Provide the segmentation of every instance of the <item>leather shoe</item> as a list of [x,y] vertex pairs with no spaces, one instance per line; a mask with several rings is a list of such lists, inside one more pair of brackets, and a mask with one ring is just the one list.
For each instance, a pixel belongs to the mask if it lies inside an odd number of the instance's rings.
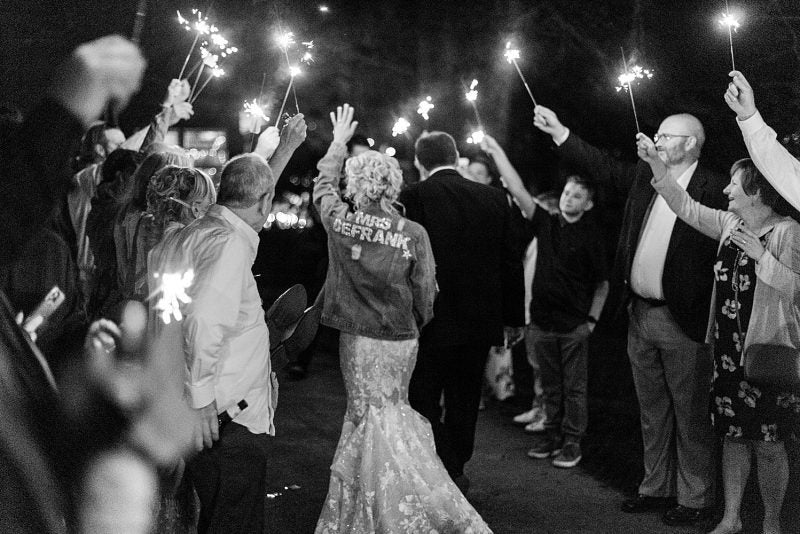
[[665,524],[672,526],[680,526],[693,525],[712,516],[712,508],[692,508],[678,505],[666,511],[662,519]]
[[621,506],[621,511],[628,513],[639,513],[657,510],[662,510],[674,506],[675,502],[673,497],[655,497],[639,494],[637,496],[631,499],[624,501]]

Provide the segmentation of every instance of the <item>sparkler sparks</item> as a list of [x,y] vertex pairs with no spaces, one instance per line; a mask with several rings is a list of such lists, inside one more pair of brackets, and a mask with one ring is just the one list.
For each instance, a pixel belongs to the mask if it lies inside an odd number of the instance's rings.
[[471,133],[468,137],[466,141],[471,144],[480,144],[484,140],[485,134],[482,130],[478,130]]
[[417,113],[422,116],[425,120],[429,120],[429,111],[435,107],[432,101],[431,96],[427,96],[426,99],[421,101],[418,106]]
[[183,317],[180,309],[180,305],[190,303],[192,300],[186,292],[193,282],[194,276],[194,271],[190,269],[183,273],[155,273],[154,278],[161,278],[161,283],[156,293],[160,295],[154,307],[156,311],[160,313],[161,318],[164,324],[170,324],[173,317],[177,321],[181,321]]
[[618,78],[620,85],[616,87],[617,91],[625,90],[630,91],[631,84],[638,79],[643,79],[645,78],[650,79],[653,77],[653,73],[649,69],[645,69],[638,65],[634,65],[631,69],[621,74]]
[[405,134],[410,126],[410,122],[402,117],[397,120],[393,126],[392,131],[392,136],[394,137]]
[[641,131],[638,119],[633,91],[633,84],[636,80],[645,78],[649,79],[653,77],[653,73],[647,69],[643,69],[640,65],[635,65],[629,69],[627,65],[627,61],[625,57],[624,49],[620,47],[624,72],[618,78],[620,85],[616,87],[618,92],[624,88],[629,94],[637,130],[637,133]]
[[466,99],[470,102],[474,102],[477,100],[478,94],[476,87],[478,84],[478,79],[473,79],[469,89],[470,89],[465,95]]
[[267,123],[270,119],[266,115],[262,107],[258,103],[256,98],[252,102],[244,101],[244,111],[249,114],[255,117],[262,119]]
[[286,50],[292,45],[296,43],[293,32],[286,32],[278,35],[276,40],[280,48]]
[[297,66],[290,66],[289,69],[290,74],[293,78],[302,74],[302,70]]
[[726,28],[728,33],[731,59],[732,66],[732,70],[736,70],[735,63],[734,50],[732,37],[732,33],[738,30],[740,24],[737,18],[730,13],[728,2],[727,0],[725,2],[726,11],[722,14],[722,18],[718,21],[720,25]]

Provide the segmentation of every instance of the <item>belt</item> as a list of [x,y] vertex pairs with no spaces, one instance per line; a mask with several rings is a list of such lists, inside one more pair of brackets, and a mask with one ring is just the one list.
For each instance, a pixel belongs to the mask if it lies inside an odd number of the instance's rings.
[[640,301],[645,303],[653,307],[661,307],[667,305],[667,301],[663,300],[648,298],[643,297],[635,293],[632,293],[633,297]]

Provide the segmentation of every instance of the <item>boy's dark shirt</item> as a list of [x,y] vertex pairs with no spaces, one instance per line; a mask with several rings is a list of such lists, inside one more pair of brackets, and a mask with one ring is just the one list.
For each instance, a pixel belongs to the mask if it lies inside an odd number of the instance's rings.
[[608,279],[607,261],[602,236],[595,225],[586,214],[574,223],[568,223],[561,214],[551,215],[544,210],[537,208],[530,223],[532,231],[538,239],[536,264],[531,297],[531,321],[542,329],[565,333],[586,322],[597,284]]

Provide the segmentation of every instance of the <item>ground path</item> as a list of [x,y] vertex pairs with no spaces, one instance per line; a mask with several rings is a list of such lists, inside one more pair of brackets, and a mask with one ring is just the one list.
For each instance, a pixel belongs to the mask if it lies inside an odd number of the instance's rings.
[[[557,470],[544,461],[529,460],[525,454],[531,439],[511,423],[509,407],[492,402],[480,416],[475,456],[466,468],[472,484],[468,498],[497,534],[564,533],[665,533],[676,534],[705,532],[701,529],[672,528],[663,525],[656,514],[628,515],[618,511],[623,494],[599,482],[581,469]],[[269,478],[273,483],[269,491],[277,495],[269,501],[267,508],[271,533],[290,534],[312,533],[327,491],[329,468],[338,438],[345,406],[345,392],[338,365],[333,356],[321,354],[313,363],[309,377],[299,382],[281,381],[280,400],[276,422],[278,433],[272,444],[275,451],[269,469]]]

